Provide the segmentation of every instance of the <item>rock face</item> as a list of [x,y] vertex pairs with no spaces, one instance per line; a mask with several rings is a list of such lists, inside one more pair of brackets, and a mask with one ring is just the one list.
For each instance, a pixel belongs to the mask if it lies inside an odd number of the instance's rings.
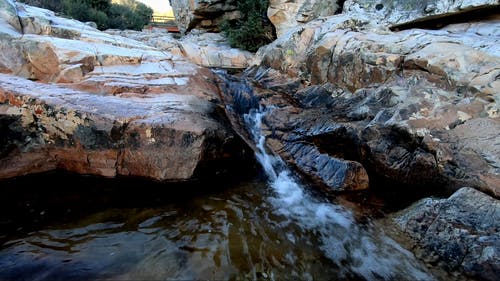
[[70,20],[59,18],[49,11],[16,4],[24,29],[4,24],[0,30],[0,41],[2,52],[0,61],[0,108],[0,178],[14,177],[31,173],[59,169],[80,173],[113,177],[118,175],[137,176],[160,180],[171,180],[178,181],[213,175],[231,166],[234,160],[242,161],[245,146],[233,132],[224,115],[217,88],[212,82],[215,78],[212,72],[189,62],[182,58],[132,39],[102,33],[87,25]]
[[178,40],[173,38],[169,33],[161,32],[154,32],[150,33],[133,31],[127,30],[123,31],[117,30],[107,30],[108,34],[118,35],[140,41],[148,45],[169,53],[184,57],[190,61],[200,66],[214,68],[241,69],[247,68],[250,64],[254,57],[254,54],[240,49],[231,48],[226,38],[219,33],[215,33],[196,30],[192,30],[188,35],[184,36]]
[[394,221],[407,233],[412,237],[418,247],[422,247],[422,257],[431,263],[443,263],[450,272],[461,271],[472,277],[482,280],[497,280],[500,275],[500,202],[482,193],[471,188],[462,188],[447,199],[424,199],[402,211],[394,217]]
[[480,9],[495,9],[500,3],[498,0],[429,0],[425,1],[403,0],[384,0],[380,1],[366,0],[346,0],[344,6],[344,13],[355,15],[360,19],[374,21],[381,23],[390,27],[394,27],[403,26],[410,23],[419,22],[440,18],[455,14],[460,14],[469,12]]
[[498,44],[500,19],[496,16],[485,16],[480,20],[464,23],[451,24],[437,30],[411,29],[398,32],[390,31],[438,18],[486,8],[498,9],[498,1],[348,1],[344,3],[343,14],[318,19],[290,28],[271,44],[259,50],[254,66],[243,75],[254,87],[254,102],[268,111],[262,123],[268,147],[309,178],[334,191],[366,188],[373,179],[399,187],[401,195],[411,190],[456,193],[448,199],[425,199],[395,215],[395,221],[419,246],[422,259],[442,266],[448,271],[461,271],[470,277],[485,280],[497,280],[499,275],[500,243],[499,228],[500,202],[492,197],[500,198],[500,93],[500,49]]
[[[294,107],[279,106],[280,110],[291,111],[283,114],[290,121],[308,105],[301,100],[319,100],[314,104],[326,113],[321,113],[322,118],[309,118],[313,123],[292,123],[293,128],[300,128],[305,132],[319,132],[312,143],[321,143],[323,151],[337,151],[334,146],[354,144],[360,149],[356,157],[346,159],[358,161],[369,171],[397,183],[422,187],[431,186],[453,190],[463,186],[472,186],[500,197],[500,176],[500,144],[496,141],[500,122],[500,98],[499,94],[500,54],[496,38],[500,37],[497,18],[478,23],[451,25],[441,30],[411,30],[395,33],[376,25],[366,24],[345,14],[329,18],[317,20],[296,28],[258,52],[261,70],[253,77],[261,87],[277,91]],[[287,78],[274,77],[266,68],[276,70]],[[352,133],[346,135],[336,133],[339,126]],[[271,100],[278,104],[283,102],[276,98]],[[280,146],[286,147],[289,142],[285,140]],[[318,124],[325,128],[316,131]],[[279,82],[287,79],[295,82]],[[301,121],[308,118],[300,116]]]
[[192,0],[188,1],[182,0],[170,0],[170,3],[173,9],[176,19],[176,21],[182,33],[189,31],[194,28],[198,28],[210,31],[218,31],[218,26],[222,21],[227,19],[230,20],[239,18],[241,14],[237,10],[237,0]]
[[278,37],[284,34],[287,30],[300,24],[308,22],[319,17],[324,17],[333,15],[338,11],[342,9],[339,5],[337,0],[269,0],[268,16],[275,28]]
[[[341,191],[367,189],[369,185],[368,174],[360,163],[352,161],[358,153],[358,149],[344,145],[340,147],[329,148],[330,144],[336,142],[335,138],[341,138],[348,139],[357,133],[351,128],[336,124],[331,118],[333,114],[332,107],[324,107],[328,97],[298,91],[300,84],[296,80],[281,76],[277,73],[272,71],[259,69],[249,69],[243,77],[243,81],[227,79],[221,82],[226,103],[232,106],[226,111],[233,121],[233,125],[249,143],[254,141],[245,131],[246,124],[241,117],[260,107],[268,108],[262,122],[261,134],[266,137],[267,147],[280,156],[307,178],[326,188],[327,191]],[[246,78],[252,82],[245,82]],[[303,103],[297,100],[302,98]],[[266,83],[271,80],[271,84]]]

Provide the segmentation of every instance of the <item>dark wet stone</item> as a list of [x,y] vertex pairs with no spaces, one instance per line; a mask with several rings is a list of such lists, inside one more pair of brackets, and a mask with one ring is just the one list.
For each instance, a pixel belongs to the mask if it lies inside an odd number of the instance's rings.
[[440,263],[450,271],[459,270],[472,277],[484,280],[497,280],[500,275],[500,202],[493,198],[481,192],[471,188],[466,187],[459,190],[447,199],[435,199],[427,198],[398,213],[394,218],[395,222],[414,240],[416,245],[420,247],[423,252],[421,256],[431,262]]

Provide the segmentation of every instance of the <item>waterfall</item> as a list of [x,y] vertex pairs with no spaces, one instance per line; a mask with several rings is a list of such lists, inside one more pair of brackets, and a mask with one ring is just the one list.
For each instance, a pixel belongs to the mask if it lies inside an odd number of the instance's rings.
[[[334,204],[315,198],[294,178],[293,174],[279,157],[270,154],[266,151],[265,138],[261,133],[262,119],[265,115],[271,113],[273,108],[261,109],[252,109],[243,116],[249,132],[256,144],[257,151],[255,152],[258,162],[262,165],[274,194],[269,199],[278,214],[288,219],[285,223],[293,223],[298,225],[303,229],[316,234],[321,245],[319,245],[325,256],[334,262],[341,269],[341,273],[345,278],[352,277],[356,279],[361,277],[367,280],[434,280],[432,276],[427,273],[425,267],[418,262],[413,255],[381,232],[370,226],[357,224],[352,213],[342,206]],[[297,241],[301,237],[292,237]]]

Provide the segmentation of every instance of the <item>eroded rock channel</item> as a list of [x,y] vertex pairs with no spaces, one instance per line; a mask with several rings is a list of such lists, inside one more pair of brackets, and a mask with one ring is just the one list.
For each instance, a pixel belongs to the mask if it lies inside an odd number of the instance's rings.
[[51,12],[8,0],[1,0],[0,27],[0,188],[2,211],[0,218],[0,279],[179,279],[424,280],[497,280],[500,275],[500,59],[499,2],[490,0],[467,1],[269,1],[268,15],[279,38],[254,54],[230,47],[217,28],[224,19],[238,20],[237,1],[171,1],[184,36],[180,40],[162,31],[96,31],[92,26],[60,17]]

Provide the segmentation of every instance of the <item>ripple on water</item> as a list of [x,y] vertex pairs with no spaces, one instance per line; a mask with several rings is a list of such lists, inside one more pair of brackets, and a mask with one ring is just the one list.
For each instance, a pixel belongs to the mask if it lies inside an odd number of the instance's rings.
[[216,194],[195,196],[190,199],[167,203],[154,207],[122,208],[112,208],[97,212],[91,212],[69,223],[53,224],[12,239],[3,244],[0,251],[0,279],[19,280],[118,279],[122,280],[153,279],[264,279],[282,280],[292,278],[304,280],[317,279],[390,279],[396,276],[404,276],[402,271],[394,275],[394,268],[416,266],[406,261],[401,261],[402,257],[413,262],[413,256],[404,257],[405,250],[394,244],[393,252],[387,253],[379,245],[392,245],[393,241],[382,241],[355,224],[349,212],[338,206],[327,203],[311,202],[306,193],[299,196],[290,191],[284,198],[265,182],[252,180]]

